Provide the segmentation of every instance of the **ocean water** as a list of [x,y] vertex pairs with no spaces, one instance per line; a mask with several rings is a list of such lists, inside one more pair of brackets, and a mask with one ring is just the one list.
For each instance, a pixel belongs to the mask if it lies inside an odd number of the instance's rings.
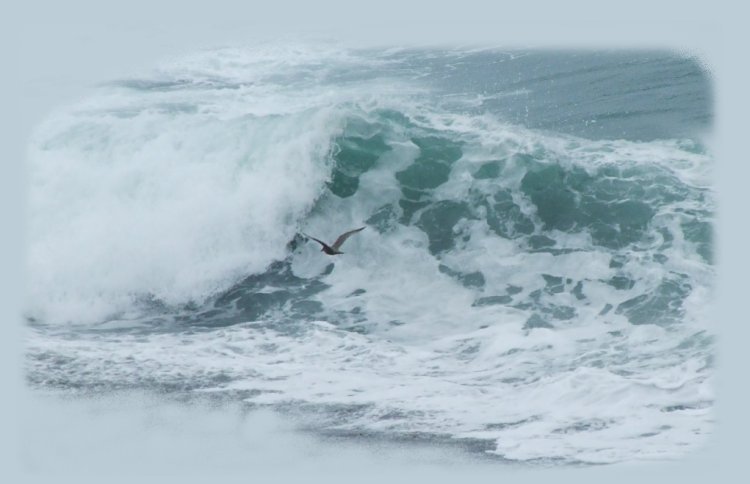
[[[50,114],[36,129],[29,146],[26,380],[35,392],[81,397],[143,392],[178,401],[209,401],[273,412],[314,435],[356,440],[450,443],[473,455],[526,464],[594,464],[682,458],[706,445],[713,428],[715,326],[710,316],[714,285],[712,157],[705,140],[710,136],[712,109],[710,77],[694,59],[659,51],[506,51],[495,49],[347,49],[336,45],[273,43],[200,51],[96,88],[87,98]],[[361,226],[367,227],[346,242],[343,255],[328,257],[301,232],[332,242],[339,233]]]

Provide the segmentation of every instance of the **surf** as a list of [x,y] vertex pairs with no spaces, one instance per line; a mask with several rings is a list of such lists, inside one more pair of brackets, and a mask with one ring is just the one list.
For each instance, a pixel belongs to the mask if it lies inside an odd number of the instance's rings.
[[[491,442],[491,452],[509,459],[607,462],[677,453],[671,441],[694,446],[711,430],[713,328],[708,312],[713,298],[715,196],[711,183],[712,155],[697,137],[626,138],[603,135],[633,126],[625,91],[621,110],[586,129],[555,121],[556,112],[538,113],[522,124],[515,114],[516,102],[549,100],[538,90],[551,79],[588,84],[599,70],[566,65],[546,76],[507,81],[502,89],[485,93],[453,72],[470,72],[478,86],[503,81],[503,69],[482,74],[488,66],[548,66],[546,54],[519,56],[496,51],[415,52],[267,46],[202,52],[166,65],[150,73],[101,86],[90,98],[52,114],[37,130],[30,144],[28,378],[34,385],[85,388],[165,388],[239,398],[251,405],[298,409],[323,430],[438,434]],[[347,241],[345,253],[331,259],[299,234],[338,234],[362,225],[368,228]],[[659,55],[636,64],[587,60],[607,71],[652,69]],[[700,100],[684,85],[673,113],[692,110]],[[581,119],[597,116],[614,101],[604,94],[600,105],[594,103]],[[632,437],[639,449],[619,445],[624,434]],[[585,435],[587,440],[570,447],[566,436]],[[683,73],[690,67],[671,59],[670,67]],[[698,431],[685,437],[685,421]]]

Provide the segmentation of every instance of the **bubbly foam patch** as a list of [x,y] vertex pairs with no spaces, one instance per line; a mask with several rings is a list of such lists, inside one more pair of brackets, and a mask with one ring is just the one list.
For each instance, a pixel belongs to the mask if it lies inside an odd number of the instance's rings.
[[[310,321],[293,334],[256,324],[236,325],[219,331],[144,336],[100,334],[81,339],[51,343],[32,333],[29,350],[40,357],[30,360],[30,372],[54,384],[56,378],[84,388],[172,388],[199,392],[237,394],[256,407],[310,408],[300,421],[307,426],[328,431],[386,432],[391,435],[423,433],[493,442],[490,451],[509,459],[525,461],[560,459],[570,462],[606,463],[624,460],[673,458],[702,446],[713,425],[711,381],[699,356],[705,343],[698,334],[667,338],[664,330],[654,326],[591,327],[562,330],[537,329],[530,338],[518,325],[500,324],[420,344],[390,342],[379,337],[340,330],[328,323]],[[67,361],[67,370],[54,362]]]

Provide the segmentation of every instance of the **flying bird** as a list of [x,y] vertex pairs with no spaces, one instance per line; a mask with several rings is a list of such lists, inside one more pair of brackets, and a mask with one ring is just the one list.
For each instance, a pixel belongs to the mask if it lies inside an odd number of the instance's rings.
[[344,233],[337,238],[334,243],[330,246],[324,242],[318,239],[303,233],[304,236],[317,242],[322,245],[321,251],[329,255],[338,255],[344,253],[338,250],[348,238],[352,235],[363,230],[366,227],[362,227]]

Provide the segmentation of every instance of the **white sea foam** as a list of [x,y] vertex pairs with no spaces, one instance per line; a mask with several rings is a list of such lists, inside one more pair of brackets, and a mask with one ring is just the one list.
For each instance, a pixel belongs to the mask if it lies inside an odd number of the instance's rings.
[[[265,406],[297,401],[315,405],[366,405],[364,411],[337,411],[334,423],[325,419],[317,424],[329,429],[383,432],[422,432],[496,441],[495,453],[514,460],[557,459],[600,463],[679,456],[702,447],[714,421],[707,403],[713,398],[705,368],[691,362],[679,363],[686,355],[679,338],[669,338],[657,327],[618,326],[621,335],[606,334],[607,328],[573,328],[566,330],[535,330],[532,338],[511,322],[418,344],[390,342],[377,335],[362,335],[338,329],[326,322],[310,322],[301,333],[292,335],[250,324],[210,332],[143,336],[96,335],[83,340],[48,342],[32,334],[29,351],[52,354],[73,362],[75,371],[49,367],[42,372],[52,379],[61,371],[71,384],[91,385],[101,381],[134,386],[145,383],[144,374],[153,385],[178,385],[185,380],[202,387],[203,392],[253,391],[247,402]],[[49,365],[50,358],[33,363],[32,372]],[[315,414],[309,415],[306,424],[315,426]],[[477,347],[475,355],[464,351]],[[229,382],[210,385],[220,379]]]
[[327,177],[326,158],[330,138],[340,127],[334,112],[324,111],[274,119],[239,118],[227,123],[206,115],[186,120],[166,115],[140,114],[134,119],[98,119],[90,125],[54,120],[47,123],[44,138],[53,140],[33,149],[29,264],[31,301],[40,302],[46,318],[65,321],[95,320],[133,303],[130,297],[149,293],[170,304],[202,299],[246,273],[258,272],[273,260],[282,257],[286,242],[294,235],[296,222],[311,206]]

